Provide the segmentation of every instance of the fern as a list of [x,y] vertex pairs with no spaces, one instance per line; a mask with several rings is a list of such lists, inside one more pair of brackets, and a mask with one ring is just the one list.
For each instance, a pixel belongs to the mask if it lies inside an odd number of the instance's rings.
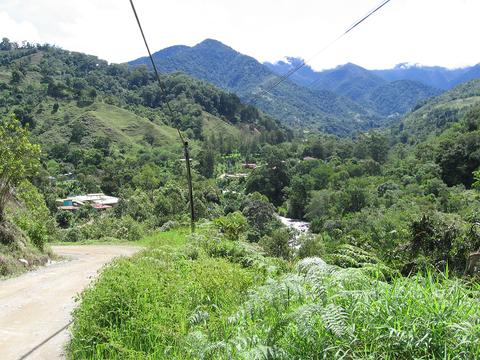
[[327,330],[328,330],[338,337],[342,337],[347,331],[347,324],[346,326],[347,319],[347,315],[343,308],[337,305],[333,304],[329,304],[327,307],[322,310],[321,316]]
[[210,317],[208,312],[201,309],[202,308],[197,308],[193,314],[189,317],[188,322],[190,326],[191,327],[196,326],[194,325],[204,324],[208,321],[209,317]]

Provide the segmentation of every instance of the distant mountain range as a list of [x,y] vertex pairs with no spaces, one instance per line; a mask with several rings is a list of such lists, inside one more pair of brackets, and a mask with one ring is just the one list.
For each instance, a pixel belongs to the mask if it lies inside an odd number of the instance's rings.
[[[318,72],[314,71],[310,66],[306,65],[291,77],[292,80],[307,87],[312,85],[316,88],[332,89],[332,83],[344,78],[348,78],[354,80],[368,81],[369,84],[380,85],[385,82],[390,82],[402,80],[407,80],[419,82],[431,87],[443,90],[447,90],[452,88],[461,83],[480,77],[480,63],[474,66],[456,69],[452,69],[436,66],[425,66],[414,64],[403,63],[396,65],[393,69],[373,70],[368,70],[352,63],[348,63],[344,65],[340,65],[335,68]],[[300,64],[304,60],[293,57],[287,57],[285,60],[274,63],[264,63],[269,69],[279,74],[284,74]]]
[[[349,63],[330,70],[316,72],[307,65],[269,93],[262,92],[282,76],[303,60],[292,57],[274,64],[268,63],[262,64],[253,58],[242,54],[216,40],[208,39],[192,47],[181,45],[169,47],[153,54],[154,60],[160,71],[169,73],[179,71],[214,84],[229,91],[237,93],[244,101],[252,103],[287,124],[318,129],[323,131],[340,135],[347,135],[356,131],[382,126],[393,121],[409,111],[419,102],[437,95],[459,83],[480,76],[480,65],[466,69],[450,70],[438,67],[425,67],[400,65],[390,70],[368,70],[354,64]],[[151,66],[148,58],[144,57],[128,62],[133,66],[142,65]]]
[[[242,54],[215,40],[208,39],[192,47],[182,46],[174,46],[159,51],[153,54],[154,60],[160,71],[169,73],[179,71],[214,84],[222,88],[237,94],[245,101],[256,105],[263,110],[290,125],[315,127],[322,131],[345,135],[357,130],[364,130],[377,125],[381,120],[375,113],[361,106],[347,98],[328,90],[314,91],[290,81],[286,81],[269,93],[262,93],[262,89],[268,88],[270,84],[277,80],[278,76],[267,67],[251,57]],[[150,67],[150,60],[145,57],[130,62],[132,66],[145,65]]]

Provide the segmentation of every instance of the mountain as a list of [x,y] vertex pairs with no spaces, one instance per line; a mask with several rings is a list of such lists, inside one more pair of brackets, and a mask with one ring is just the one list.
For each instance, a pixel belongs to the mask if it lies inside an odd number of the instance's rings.
[[[216,140],[227,146],[243,142],[246,137],[258,143],[275,143],[288,140],[290,132],[276,120],[261,112],[253,106],[242,103],[236,95],[227,93],[211,85],[183,74],[162,75],[166,93],[160,93],[154,76],[144,68],[132,68],[125,65],[110,64],[93,56],[64,50],[46,45],[37,45],[0,52],[0,117],[12,111],[24,126],[28,126],[35,141],[41,144],[45,154],[61,163],[82,167],[99,164],[98,154],[92,157],[95,148],[105,142],[123,153],[134,153],[161,146],[165,153],[176,153],[178,145],[177,127],[191,140],[193,149],[201,148],[204,141],[217,129]],[[165,105],[167,98],[176,118],[171,119]],[[101,172],[101,165],[88,171]],[[171,53],[183,50],[177,47]]]
[[[475,79],[457,86],[441,95],[428,100],[424,104],[420,105],[405,117],[399,125],[395,126],[394,132],[398,135],[402,142],[416,142],[423,141],[428,138],[436,138],[443,133],[449,128],[463,120],[468,113],[473,109],[480,109],[480,79]],[[475,116],[477,124],[472,126],[477,127],[480,120],[479,114]],[[475,112],[480,114],[480,111]]]
[[399,80],[384,84],[364,93],[364,94],[358,101],[363,104],[371,107],[379,114],[386,116],[402,115],[408,113],[415,105],[424,100],[439,95],[443,91],[431,87],[417,81],[407,80]]
[[300,85],[308,87],[317,80],[319,73],[315,72],[309,65],[304,64],[304,60],[299,58],[293,57],[286,57],[285,61],[281,60],[275,63],[264,62],[263,64],[267,67],[273,72],[278,74],[283,75],[287,73],[294,68],[299,67],[299,70],[294,73],[290,76],[290,80]]
[[373,74],[367,70],[361,67],[351,63],[347,63],[334,69],[325,71],[318,73],[315,81],[312,86],[316,89],[327,89],[347,97],[355,101],[361,100],[365,95],[367,93],[378,87],[386,84],[387,82],[383,79]]
[[[396,79],[392,81],[378,75],[374,72],[348,62],[333,69],[316,72],[307,65],[304,66],[290,78],[298,84],[308,86],[316,91],[327,90],[346,97],[368,110],[381,116],[397,117],[406,113],[419,102],[429,97],[438,95],[442,91],[414,80]],[[278,62],[274,64],[265,63],[270,69],[280,75],[285,74],[304,60],[289,57],[286,61]]]
[[456,85],[459,84],[466,82],[473,79],[480,78],[480,64],[475,65],[475,66],[468,68],[468,70],[458,77],[454,79],[452,83]]
[[389,81],[404,80],[408,80],[417,81],[438,89],[448,90],[459,84],[480,77],[480,64],[470,67],[452,69],[436,66],[425,66],[414,64],[403,63],[396,65],[393,69],[377,70],[372,70],[373,73]]
[[[365,130],[379,125],[382,121],[375,113],[347,98],[329,90],[315,91],[299,85],[291,81],[285,81],[269,93],[261,92],[279,79],[276,74],[253,58],[242,54],[216,40],[208,39],[192,47],[184,46],[164,49],[153,54],[154,60],[160,71],[170,73],[178,71],[209,82],[229,91],[237,93],[243,100],[254,104],[263,110],[286,123],[314,127],[324,131],[341,135],[346,135],[358,130]],[[148,58],[144,57],[128,63],[133,66],[145,65],[150,66]]]

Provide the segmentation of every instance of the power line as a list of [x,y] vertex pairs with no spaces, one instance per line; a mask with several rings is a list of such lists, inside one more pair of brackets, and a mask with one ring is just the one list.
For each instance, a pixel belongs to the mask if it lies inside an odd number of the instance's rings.
[[[279,77],[279,79],[269,87],[266,89],[262,89],[261,92],[256,94],[253,100],[254,104],[258,98],[264,94],[269,93],[275,88],[286,80],[292,75],[305,66],[315,58],[330,48],[334,44],[358,26],[375,13],[382,8],[392,0],[383,0],[382,2],[360,19],[355,22],[350,26],[342,33],[337,37],[330,42],[311,57],[307,61],[303,60],[298,65],[291,69],[285,74]],[[312,86],[316,81],[314,82],[308,86]]]
[[161,92],[165,99],[166,104],[173,126],[176,128],[184,149],[185,163],[186,161],[187,178],[189,193],[190,207],[191,227],[191,231],[194,232],[195,230],[195,216],[193,194],[193,189],[191,171],[189,149],[188,141],[185,140],[178,126],[176,126],[175,117],[171,106],[167,97],[167,92],[160,78],[159,73],[153,58],[144,32],[138,15],[134,5],[133,0],[130,0],[130,3],[139,28],[151,62]]

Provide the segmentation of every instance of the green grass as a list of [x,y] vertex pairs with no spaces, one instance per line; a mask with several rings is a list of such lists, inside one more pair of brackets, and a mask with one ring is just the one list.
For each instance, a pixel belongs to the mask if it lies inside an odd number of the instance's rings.
[[105,359],[140,359],[183,358],[188,357],[189,349],[186,336],[194,325],[208,320],[212,335],[223,334],[224,318],[230,314],[241,300],[246,298],[246,291],[264,278],[256,272],[224,259],[198,255],[195,251],[189,251],[187,231],[182,229],[158,234],[146,238],[139,242],[149,249],[130,259],[118,259],[106,268],[96,283],[81,295],[82,304],[74,313],[75,322],[72,331],[73,337],[69,348],[70,358]]
[[54,101],[47,101],[42,104],[44,111],[35,115],[39,123],[39,128],[34,131],[44,143],[52,145],[61,142],[68,142],[71,132],[71,124],[79,119],[88,127],[88,136],[92,138],[104,135],[119,145],[132,147],[145,142],[145,136],[148,134],[153,136],[155,143],[167,149],[177,146],[178,142],[176,130],[171,127],[154,123],[147,119],[136,115],[132,112],[109,104],[102,103],[98,101],[91,105],[83,107],[78,107],[75,101],[59,101],[60,108],[56,113],[52,113]]
[[273,262],[257,253],[254,248],[224,239],[210,228],[206,227],[193,237],[184,229],[155,234],[139,241],[148,249],[130,259],[119,259],[106,268],[95,284],[82,294],[80,307],[75,310],[72,342],[69,348],[70,357],[77,359],[471,359],[480,358],[480,289],[478,285],[470,285],[441,274],[421,274],[409,278],[397,277],[387,283],[378,269],[373,266],[357,269],[345,269],[325,264],[322,260],[314,258],[304,259],[284,274],[271,270]]
[[163,125],[156,124],[145,118],[136,115],[129,111],[112,105],[97,103],[94,110],[89,113],[95,117],[99,121],[99,125],[103,127],[103,131],[115,131],[116,135],[125,142],[134,142],[143,139],[145,135],[149,134],[153,135],[157,142],[163,146],[167,146],[177,142],[177,134],[174,128]]
[[204,133],[209,135],[214,134],[218,134],[229,135],[238,138],[242,136],[242,131],[238,128],[208,113],[204,112],[203,115],[203,129]]

